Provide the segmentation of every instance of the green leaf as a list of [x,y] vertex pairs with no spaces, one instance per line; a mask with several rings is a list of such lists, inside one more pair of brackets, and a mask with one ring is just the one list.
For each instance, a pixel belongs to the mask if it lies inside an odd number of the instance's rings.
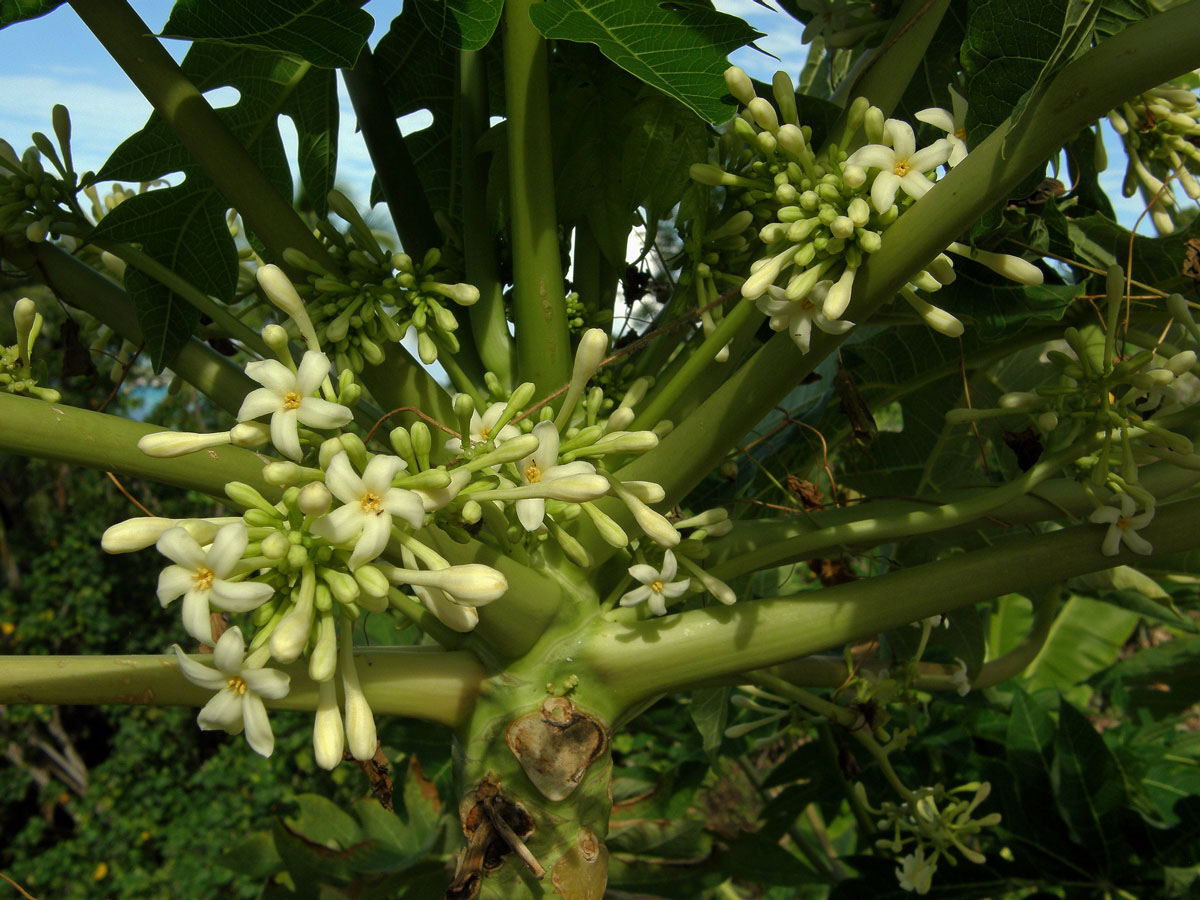
[[503,0],[416,0],[415,5],[421,21],[432,36],[447,47],[472,51],[481,49],[489,42],[497,27],[503,8]]
[[[1168,236],[1153,238],[1140,235],[1133,236],[1132,277],[1168,293],[1189,291],[1194,282],[1181,271],[1189,240],[1200,234],[1200,227],[1193,222],[1187,229],[1181,229]],[[1128,265],[1131,232],[1110,219],[1098,214],[1068,220],[1068,234],[1076,254],[1084,261],[1102,269],[1115,264]]]
[[1098,40],[1113,36],[1133,24],[1154,14],[1155,10],[1149,0],[1102,0],[1100,11],[1095,24],[1095,32]]
[[530,16],[535,26],[547,38],[596,44],[609,59],[638,78],[689,106],[710,123],[727,121],[735,110],[721,101],[727,92],[722,75],[728,66],[727,53],[764,36],[739,18],[718,12],[699,2],[646,2],[642,0],[546,0],[531,7]]
[[[229,205],[160,116],[154,114],[142,129],[119,145],[96,176],[96,180],[151,181],[173,172],[185,173],[183,184],[133,196],[107,215],[95,231],[95,237],[141,244],[145,252],[204,292],[223,301],[231,301],[237,282],[237,250],[225,219]],[[194,45],[181,64],[182,71],[202,92],[228,85],[239,89],[237,104],[216,110],[283,196],[292,196],[292,177],[276,120],[280,112],[292,117],[299,135],[299,169],[316,210],[324,212],[326,195],[334,184],[338,118],[334,73],[278,54],[211,43]],[[156,371],[169,364],[198,322],[198,314],[191,306],[156,281],[130,268],[125,279]]]
[[1127,802],[1124,775],[1115,758],[1089,720],[1068,702],[1060,705],[1058,726],[1054,742],[1054,759],[1051,771],[1051,781],[1056,804],[1078,842],[1089,848],[1104,849],[1108,862],[1107,871],[1115,860],[1112,851],[1119,838],[1113,827],[1114,814],[1121,810]]
[[[211,184],[198,175],[174,187],[149,191],[126,200],[104,218],[93,234],[95,238],[141,244],[143,251],[205,293],[220,298],[231,297],[236,287],[237,250],[224,219],[226,205]],[[125,271],[124,284],[133,305],[155,372],[168,366],[199,324],[200,311],[159,282],[130,266]]]
[[1010,0],[978,0],[971,5],[965,38],[961,50],[962,64],[967,77],[965,95],[969,104],[967,118],[968,145],[975,146],[1017,109],[1023,95],[1037,83],[1045,64],[1058,48],[1069,0],[1045,0],[1014,3]]
[[1128,690],[1131,707],[1145,710],[1157,718],[1182,712],[1200,700],[1200,636],[1184,635],[1159,645],[1140,650],[1130,657],[1119,662],[1097,679],[1099,684],[1107,688],[1120,683]]
[[297,56],[316,66],[332,68],[353,66],[374,25],[373,18],[355,5],[337,0],[177,0],[162,33],[162,37],[215,42]]
[[0,0],[0,29],[19,22],[40,17],[52,11],[62,4],[63,0]]
[[692,720],[701,736],[703,751],[713,759],[723,740],[728,716],[730,688],[727,686],[696,690],[691,694],[691,703],[688,708]]
[[1060,38],[1033,85],[1018,101],[1012,115],[1012,124],[1004,139],[1002,157],[1022,133],[1028,121],[1028,112],[1036,99],[1040,97],[1049,83],[1063,68],[1091,46],[1095,22],[1102,6],[1101,0],[1068,0]]
[[1005,742],[1006,758],[1015,783],[1023,797],[1030,801],[1043,796],[1050,785],[1053,759],[1052,746],[1055,727],[1048,711],[1019,687],[1014,689]]
[[1027,670],[1027,689],[1032,690],[1050,686],[1063,691],[1082,682],[1115,662],[1124,644],[1137,625],[1139,617],[1135,614],[1104,603],[1075,596],[1064,605],[1052,626],[1046,643],[1041,652]]
[[282,861],[275,847],[271,833],[263,831],[252,835],[236,844],[222,854],[219,860],[219,864],[231,870],[256,879],[265,879],[277,872],[282,866]]
[[309,840],[334,849],[345,849],[363,839],[362,831],[355,819],[327,798],[314,794],[301,794],[294,799],[299,809],[297,815],[285,820],[291,830]]
[[[401,14],[392,21],[389,31],[380,39],[374,53],[378,71],[388,93],[393,112],[398,118],[420,110],[427,110],[433,120],[430,126],[405,134],[405,140],[426,196],[434,209],[448,210],[450,203],[454,148],[453,136],[456,89],[456,57],[434,40],[420,18],[414,5],[406,4]],[[372,204],[382,199],[375,183],[372,189]]]

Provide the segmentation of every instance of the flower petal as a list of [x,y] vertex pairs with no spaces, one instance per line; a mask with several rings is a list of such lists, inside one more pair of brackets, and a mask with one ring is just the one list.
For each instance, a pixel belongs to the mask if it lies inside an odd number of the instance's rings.
[[157,588],[157,597],[164,608],[180,596],[192,589],[195,579],[195,572],[179,565],[166,566],[160,573]]
[[299,461],[302,455],[298,434],[297,413],[296,409],[286,409],[280,408],[272,416],[270,424],[271,442],[281,453],[294,460]]
[[210,594],[210,603],[220,609],[236,613],[248,612],[258,608],[273,595],[274,589],[271,585],[255,581],[232,582],[221,579],[215,579]]
[[356,539],[362,531],[365,517],[360,501],[353,501],[316,520],[310,528],[313,533],[336,545],[344,544]]
[[401,518],[415,529],[420,528],[424,521],[425,505],[421,496],[412,491],[395,488],[391,488],[383,496],[383,507],[389,515]]
[[915,136],[912,128],[906,121],[895,119],[888,119],[885,123],[885,131],[890,137],[897,158],[905,160],[912,156],[916,147]]
[[953,118],[950,112],[944,109],[936,107],[931,107],[914,113],[914,117],[919,121],[929,124],[947,133],[953,133],[955,129]]
[[1101,550],[1103,555],[1110,556],[1114,556],[1118,554],[1120,547],[1122,531],[1118,525],[1114,524],[1108,528],[1102,543]]
[[543,498],[525,498],[516,501],[515,505],[518,518],[523,528],[528,532],[537,531],[542,525],[545,513],[545,502]]
[[236,416],[238,422],[246,422],[274,412],[281,408],[283,404],[283,395],[269,388],[258,388],[246,395]]
[[226,687],[218,692],[201,710],[197,717],[197,722],[202,730],[223,730],[230,734],[239,734],[243,727],[242,716],[243,710],[242,697]]
[[245,640],[239,627],[234,626],[223,633],[217,642],[213,652],[214,662],[218,670],[228,675],[237,675],[242,667],[245,649]]
[[347,454],[343,451],[335,455],[327,468],[325,482],[327,488],[340,500],[344,503],[359,502],[367,491],[366,486],[352,468]]
[[895,203],[895,194],[900,185],[900,177],[890,170],[884,170],[879,173],[874,180],[871,187],[871,196],[873,205],[880,214],[886,213]]
[[303,397],[297,410],[299,422],[317,429],[328,429],[339,428],[347,424],[353,418],[353,413],[349,408],[333,402],[314,397]]
[[533,460],[543,472],[554,467],[557,461],[560,438],[554,423],[550,421],[543,421],[534,426],[533,433],[539,440],[539,447],[532,455]]
[[245,369],[246,375],[266,388],[281,396],[296,389],[296,377],[294,373],[278,360],[269,359],[247,363]]
[[392,489],[392,481],[397,472],[407,468],[407,464],[400,457],[380,454],[375,456],[368,462],[361,479],[363,484],[367,490],[378,495],[382,495]]
[[672,551],[668,549],[664,555],[663,565],[659,577],[664,582],[669,582],[673,580],[678,570],[677,561]]
[[224,525],[215,536],[206,558],[206,564],[218,578],[227,577],[241,559],[248,544],[248,534],[243,522]]
[[328,376],[330,371],[330,359],[321,351],[307,350],[304,355],[299,365],[294,382],[296,392],[305,397],[314,394]]
[[862,146],[848,157],[845,164],[858,166],[864,168],[875,168],[886,171],[894,170],[897,158],[894,150],[878,143]]
[[1143,555],[1149,555],[1153,553],[1153,545],[1130,527],[1123,532],[1123,539],[1126,545],[1134,552]]
[[287,696],[290,686],[290,676],[286,673],[276,669],[264,668],[243,669],[240,674],[252,692],[264,698],[275,700]]
[[242,697],[242,713],[244,720],[246,740],[252,749],[261,756],[268,757],[272,754],[274,746],[274,740],[266,710],[261,698],[251,692]]
[[155,544],[158,551],[180,565],[194,571],[206,562],[206,555],[196,540],[184,528],[176,526],[165,531]]
[[455,603],[448,599],[444,593],[436,588],[413,585],[413,590],[426,606],[442,623],[456,632],[465,633],[474,629],[478,622],[478,614],[473,608]]
[[384,513],[373,515],[369,514],[362,517],[362,531],[355,544],[349,563],[350,568],[354,569],[377,558],[387,546],[391,533],[391,517]]
[[644,585],[649,585],[660,577],[658,571],[652,566],[645,564],[636,564],[628,568],[629,574]]
[[172,646],[181,672],[187,680],[198,686],[215,691],[221,689],[227,681],[227,677],[211,667],[196,661],[185,655],[178,644]]
[[209,603],[209,591],[192,589],[184,596],[182,608],[182,622],[186,631],[194,638],[202,643],[210,646],[214,644],[211,623]]
[[639,604],[648,599],[652,592],[650,588],[643,585],[624,594],[619,601],[620,605],[624,607],[633,606]]
[[947,139],[943,138],[911,155],[908,160],[910,169],[915,172],[924,172],[934,169],[947,161],[954,145]]
[[674,598],[679,596],[686,592],[690,585],[690,578],[686,578],[680,581],[664,584],[661,594],[666,598]]

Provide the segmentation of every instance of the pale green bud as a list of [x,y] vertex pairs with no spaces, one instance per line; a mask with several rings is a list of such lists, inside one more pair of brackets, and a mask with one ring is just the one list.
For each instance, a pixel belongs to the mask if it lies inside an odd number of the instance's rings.
[[299,588],[293,593],[294,605],[274,629],[269,640],[271,656],[283,664],[297,660],[308,641],[314,611],[315,583],[315,574],[310,564],[304,568]]
[[166,431],[148,434],[139,439],[137,446],[146,455],[157,458],[173,458],[183,456],[210,447],[230,443],[230,432],[211,434]]
[[736,66],[731,66],[724,71],[724,80],[729,91],[741,105],[746,106],[757,96],[751,80],[744,70]]
[[320,346],[314,328],[302,301],[291,282],[281,269],[274,265],[267,265],[259,268],[256,273],[256,278],[268,299],[295,322],[311,350],[319,350]]
[[618,548],[622,548],[628,545],[628,536],[618,523],[590,502],[584,502],[582,507],[596,528],[602,539],[611,546]]
[[328,587],[335,599],[342,604],[355,602],[360,594],[360,586],[354,577],[345,572],[330,569],[322,568],[319,573],[322,580]]
[[345,723],[348,746],[353,757],[359,760],[368,760],[374,757],[378,744],[377,731],[369,704],[361,688],[354,662],[350,623],[344,621],[339,642],[339,651],[345,701]]
[[297,506],[306,516],[318,517],[324,515],[328,512],[332,502],[332,495],[325,485],[318,481],[313,481],[300,488],[297,498]]
[[[336,621],[331,612],[322,612],[317,623],[317,636],[309,663],[309,677],[318,684],[330,681],[336,672],[337,656]],[[340,720],[338,727],[340,736]]]
[[234,481],[226,484],[225,493],[234,502],[247,509],[259,509],[276,518],[280,517],[279,512],[274,505],[268,502],[258,490],[244,483]]
[[229,432],[230,440],[233,445],[244,448],[255,448],[265,445],[270,439],[269,424],[257,422],[245,422],[236,424]]
[[286,536],[282,532],[274,531],[261,541],[261,554],[269,559],[276,560],[282,559],[286,556],[292,545]]
[[289,485],[296,484],[306,479],[309,470],[295,463],[287,461],[276,461],[266,465],[263,470],[263,479],[269,483],[276,485]]

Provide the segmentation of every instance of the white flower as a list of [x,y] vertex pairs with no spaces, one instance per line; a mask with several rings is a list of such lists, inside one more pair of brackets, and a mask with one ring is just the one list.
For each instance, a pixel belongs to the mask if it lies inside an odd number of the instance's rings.
[[932,878],[936,871],[936,862],[932,859],[926,860],[923,847],[918,846],[915,853],[907,855],[900,860],[901,866],[896,872],[900,887],[904,890],[923,894],[928,893],[931,887]]
[[280,452],[297,461],[302,455],[298,434],[298,423],[321,429],[339,428],[352,419],[352,411],[338,404],[313,396],[328,375],[330,366],[328,358],[321,352],[310,350],[305,353],[297,371],[293,372],[277,360],[265,360],[248,363],[245,369],[247,376],[265,386],[252,391],[245,397],[237,415],[238,421],[249,421],[270,413],[271,441]]
[[398,471],[406,468],[405,461],[395,456],[377,455],[368,462],[361,478],[354,473],[345,451],[340,451],[331,461],[326,471],[326,486],[344,505],[313,523],[311,531],[334,544],[355,543],[349,564],[353,569],[378,557],[387,545],[391,534],[392,516],[399,516],[416,529],[423,524],[424,508],[421,498],[414,492],[392,487],[392,480]]
[[1134,552],[1147,556],[1153,552],[1153,547],[1147,540],[1137,534],[1137,530],[1148,524],[1154,517],[1155,509],[1152,505],[1139,515],[1134,515],[1136,504],[1133,498],[1126,494],[1119,496],[1119,505],[1107,505],[1094,510],[1089,517],[1089,521],[1096,523],[1109,523],[1109,528],[1102,543],[1102,553],[1108,557],[1118,554],[1122,541]]
[[196,720],[202,730],[223,730],[230,734],[245,732],[247,741],[253,750],[263,756],[270,756],[275,742],[262,698],[276,700],[287,696],[290,679],[287,674],[276,670],[244,666],[245,645],[241,630],[235,626],[225,632],[217,642],[212,656],[216,669],[211,668],[187,657],[177,644],[173,648],[181,671],[188,680],[203,688],[219,691],[200,711]]
[[205,644],[213,644],[209,605],[232,612],[248,612],[261,606],[275,591],[269,584],[253,581],[234,582],[227,580],[242,557],[248,542],[246,527],[242,521],[220,527],[207,553],[184,527],[174,527],[163,533],[156,543],[157,549],[176,564],[165,567],[158,578],[157,597],[164,608],[178,597],[183,596],[183,625],[190,635]]
[[960,697],[964,697],[968,695],[971,689],[967,665],[961,658],[956,658],[959,668],[951,676],[951,682]]
[[[558,431],[553,422],[543,421],[534,426],[533,433],[539,442],[538,447],[533,453],[520,460],[517,465],[523,485],[539,484],[582,475],[596,475],[593,464],[583,461],[577,461],[563,465],[556,465],[560,440]],[[515,504],[518,519],[527,532],[533,532],[542,526],[545,513],[545,497],[528,497],[517,500]]]
[[677,571],[677,565],[673,552],[668,549],[665,554],[661,571],[655,570],[652,566],[645,564],[637,564],[629,568],[629,574],[641,583],[641,587],[633,589],[622,596],[620,600],[620,606],[633,606],[646,601],[653,615],[664,615],[666,611],[665,600],[680,596],[690,586],[690,578],[686,578],[681,581],[672,581]]
[[950,85],[949,90],[952,102],[952,113],[937,107],[924,109],[914,114],[916,120],[929,124],[946,132],[946,140],[950,141],[952,148],[947,163],[950,168],[954,167],[966,157],[968,152],[966,144],[965,118],[968,106],[966,99]]
[[755,302],[760,312],[769,317],[770,327],[776,331],[787,330],[802,354],[809,351],[813,324],[824,333],[839,335],[851,329],[855,323],[844,320],[832,320],[826,317],[821,308],[829,289],[834,283],[830,280],[819,281],[806,296],[796,301],[787,300],[785,289],[774,285],[767,286],[765,295],[759,296]]
[[881,144],[872,144],[859,148],[846,161],[846,165],[880,169],[872,182],[871,191],[872,202],[879,213],[884,213],[894,205],[897,190],[902,189],[907,196],[917,199],[924,195],[933,185],[923,174],[946,162],[953,148],[949,140],[941,139],[920,151],[916,151],[915,136],[910,125],[899,120],[888,119],[884,130],[894,145],[890,147]]
[[[496,423],[506,408],[507,403],[495,403],[490,405],[481,416],[477,410],[472,412],[470,423],[470,438],[471,444],[486,443],[491,437]],[[495,435],[495,445],[499,446],[503,441],[519,436],[522,432],[515,426],[507,424]],[[452,438],[445,443],[445,449],[452,453],[459,454],[463,452],[462,440],[458,438]]]

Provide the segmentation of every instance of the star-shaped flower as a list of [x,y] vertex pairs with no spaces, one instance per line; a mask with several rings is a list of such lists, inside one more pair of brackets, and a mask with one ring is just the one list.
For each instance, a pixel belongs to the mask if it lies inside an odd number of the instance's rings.
[[902,189],[907,196],[918,199],[933,186],[924,173],[946,163],[952,150],[951,142],[943,138],[920,151],[916,151],[915,136],[911,126],[901,120],[887,119],[885,133],[894,145],[872,144],[861,147],[847,158],[845,165],[879,169],[871,187],[872,202],[878,212],[883,214],[894,205],[897,191]]
[[823,314],[822,305],[829,290],[835,283],[830,280],[822,280],[807,295],[796,301],[787,300],[785,289],[774,285],[768,286],[765,293],[755,301],[760,312],[769,317],[771,328],[776,331],[788,330],[802,354],[809,351],[813,326],[828,334],[843,334],[854,326],[853,322],[842,320],[831,320]]
[[189,658],[177,644],[173,646],[181,672],[192,684],[219,692],[198,712],[197,721],[202,730],[223,730],[231,735],[245,731],[247,741],[254,751],[265,757],[272,754],[274,741],[263,699],[278,700],[288,695],[290,679],[287,674],[277,670],[245,666],[245,642],[239,627],[234,626],[222,634],[212,654],[215,669]]
[[329,359],[322,352],[309,350],[304,355],[296,373],[277,360],[254,361],[246,365],[246,375],[264,386],[249,392],[236,415],[239,422],[249,421],[270,413],[271,441],[279,451],[294,460],[300,460],[302,455],[298,434],[298,423],[319,429],[340,428],[352,419],[352,410],[338,404],[313,396],[328,375],[330,367]]
[[[492,436],[496,423],[508,405],[504,403],[495,403],[490,405],[481,416],[477,410],[472,412],[470,423],[470,441],[472,445],[487,442]],[[495,445],[499,446],[503,441],[517,436],[522,432],[515,426],[507,424],[494,436]],[[463,452],[463,446],[460,438],[452,438],[445,443],[445,449],[452,453],[459,454]]]
[[1127,493],[1119,496],[1119,505],[1112,504],[1101,507],[1093,511],[1088,520],[1095,523],[1106,523],[1110,526],[1102,543],[1101,552],[1107,556],[1117,555],[1121,543],[1125,543],[1132,551],[1146,556],[1153,552],[1153,548],[1149,541],[1137,534],[1137,530],[1148,524],[1154,517],[1155,509],[1152,505],[1139,515],[1134,515],[1137,503]]
[[222,526],[217,532],[207,553],[184,527],[174,527],[164,532],[156,544],[157,549],[175,563],[163,569],[158,579],[157,596],[164,608],[177,598],[183,596],[183,624],[188,633],[197,640],[209,645],[213,644],[210,616],[210,605],[231,612],[248,612],[262,605],[275,591],[270,585],[255,581],[236,582],[228,580],[247,547],[248,539],[245,523],[239,521]]
[[[523,484],[538,484],[581,475],[595,475],[595,467],[590,463],[581,460],[557,466],[560,437],[553,422],[543,421],[534,426],[533,433],[539,440],[538,448],[530,455],[521,459],[517,465]],[[542,526],[545,513],[545,499],[541,497],[530,497],[517,500],[515,504],[518,519],[527,532],[533,532]]]
[[967,156],[965,120],[968,105],[966,99],[950,85],[949,90],[952,102],[952,112],[935,106],[915,113],[914,117],[919,121],[929,124],[946,132],[946,140],[950,141],[952,148],[946,164],[952,169]]
[[620,606],[634,606],[646,600],[652,615],[664,615],[666,611],[665,601],[680,596],[690,585],[690,577],[679,581],[672,581],[677,571],[677,563],[672,550],[666,550],[661,571],[657,570],[647,564],[637,564],[629,568],[629,574],[641,583],[641,587],[636,588],[624,594],[620,600]]
[[917,846],[915,853],[909,854],[900,859],[901,867],[895,870],[901,889],[919,894],[927,894],[931,887],[932,878],[936,871],[936,862],[932,859],[926,859],[923,847]]
[[405,462],[397,456],[377,455],[368,462],[361,478],[354,472],[346,452],[342,451],[333,457],[326,471],[325,484],[332,494],[345,504],[312,523],[312,532],[336,545],[355,543],[348,565],[353,569],[378,557],[386,547],[391,534],[392,516],[399,516],[415,529],[423,524],[424,506],[420,497],[414,492],[392,487],[392,481],[397,472],[407,467]]

